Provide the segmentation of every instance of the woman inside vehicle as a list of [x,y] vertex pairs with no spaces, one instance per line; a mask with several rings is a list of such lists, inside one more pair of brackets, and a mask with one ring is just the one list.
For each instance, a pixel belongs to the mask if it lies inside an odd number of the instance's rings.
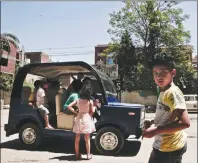
[[[82,86],[82,85],[81,81],[78,80],[74,80],[71,84],[73,91],[73,92],[66,101],[63,107],[63,112],[68,113],[66,114],[71,114],[71,111],[68,110],[68,105],[79,98],[79,92]],[[77,107],[74,108],[77,110]]]

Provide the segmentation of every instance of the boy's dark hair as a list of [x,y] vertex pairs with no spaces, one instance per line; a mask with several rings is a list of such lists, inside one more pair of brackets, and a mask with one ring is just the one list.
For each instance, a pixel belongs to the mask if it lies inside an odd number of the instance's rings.
[[158,53],[157,55],[156,53],[150,61],[148,61],[148,67],[151,71],[152,70],[154,66],[162,66],[160,65],[166,66],[169,70],[173,70],[175,68],[175,64],[174,59],[171,54],[167,53]]
[[41,81],[40,80],[36,80],[34,83],[34,87],[37,88],[35,87],[40,87],[41,85]]
[[71,85],[75,92],[79,92],[82,86],[82,82],[79,80],[73,80],[73,83],[72,81]]
[[80,98],[90,100],[91,98],[92,92],[92,88],[90,84],[88,83],[86,84],[84,84],[81,89],[79,95]]

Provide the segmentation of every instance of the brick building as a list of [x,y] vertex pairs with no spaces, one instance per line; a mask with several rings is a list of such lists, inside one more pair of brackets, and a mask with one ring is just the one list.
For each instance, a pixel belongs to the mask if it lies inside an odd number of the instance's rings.
[[104,50],[108,48],[108,44],[102,44],[104,45],[99,45],[95,46],[95,63],[96,65],[98,61],[102,61],[105,65],[106,63],[106,57],[104,56],[100,56],[100,54],[104,52]]
[[101,71],[105,73],[113,80],[119,79],[118,78],[118,65],[113,63],[113,59],[111,57],[107,57],[111,55],[109,54],[108,56],[104,55],[101,54],[104,53],[104,49],[105,51],[108,47],[108,44],[104,44],[102,45],[97,45],[95,48],[95,67]]
[[14,44],[14,43],[6,41],[2,39],[1,39],[0,56],[0,72],[3,73],[10,74],[14,74],[15,72],[16,67],[16,63],[21,63],[21,52],[19,52],[17,47]]

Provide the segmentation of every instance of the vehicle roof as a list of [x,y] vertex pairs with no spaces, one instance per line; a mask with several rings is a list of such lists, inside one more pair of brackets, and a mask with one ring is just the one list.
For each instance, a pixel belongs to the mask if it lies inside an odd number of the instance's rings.
[[92,71],[94,71],[94,69],[92,66],[85,62],[80,61],[77,61],[73,62],[60,62],[42,63],[38,63],[28,64],[21,68],[24,69],[30,69],[30,71],[28,73],[35,75],[36,75],[48,78],[53,78],[58,76],[62,74],[70,74],[87,73],[87,74],[90,73]]

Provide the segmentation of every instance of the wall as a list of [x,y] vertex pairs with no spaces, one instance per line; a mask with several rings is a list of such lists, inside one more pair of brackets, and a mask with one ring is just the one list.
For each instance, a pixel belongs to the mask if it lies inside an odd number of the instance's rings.
[[49,55],[42,53],[41,58],[41,63],[46,63],[51,62]]
[[9,105],[10,103],[11,96],[11,92],[7,92],[2,90],[0,90],[0,96],[1,98],[0,99],[3,99],[4,101],[4,105]]
[[153,96],[141,97],[138,92],[133,92],[129,93],[127,92],[123,92],[122,95],[121,101],[127,103],[136,103],[146,105],[156,105],[157,101],[157,97],[155,96]]

